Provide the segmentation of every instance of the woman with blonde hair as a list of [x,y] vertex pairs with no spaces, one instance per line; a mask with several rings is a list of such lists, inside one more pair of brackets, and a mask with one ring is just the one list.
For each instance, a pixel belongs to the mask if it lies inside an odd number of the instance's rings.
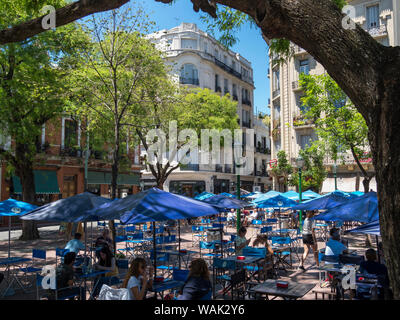
[[[131,300],[142,300],[146,298],[147,289],[152,287],[153,281],[152,277],[150,281],[146,272],[146,267],[147,265],[145,259],[141,258],[135,258],[131,263],[127,274],[124,280],[122,287],[128,289],[130,296]],[[150,266],[149,271],[150,277],[154,271]]]

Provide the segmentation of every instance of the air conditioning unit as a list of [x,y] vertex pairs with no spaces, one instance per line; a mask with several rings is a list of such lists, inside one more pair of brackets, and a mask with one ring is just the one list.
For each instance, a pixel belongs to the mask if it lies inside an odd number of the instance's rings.
[[261,192],[261,186],[253,186],[253,192]]

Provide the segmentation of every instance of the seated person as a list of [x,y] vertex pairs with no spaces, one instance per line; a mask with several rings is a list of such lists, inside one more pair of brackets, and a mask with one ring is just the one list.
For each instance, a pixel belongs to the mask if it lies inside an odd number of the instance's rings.
[[[63,297],[71,297],[68,299],[73,299],[72,295],[78,296],[82,300],[86,300],[84,288],[80,287],[74,287],[73,282],[74,272],[73,265],[75,261],[76,255],[74,252],[69,252],[64,256],[64,260],[63,264],[56,269],[56,277],[57,295],[58,299],[63,299]],[[54,290],[50,290],[51,294],[49,299],[55,299],[55,294]]]
[[339,229],[337,228],[332,228],[330,231],[330,239],[326,244],[325,252],[325,256],[335,256],[339,257],[340,254],[348,253],[348,250],[346,246],[341,242],[340,241],[340,236]]
[[103,229],[105,230],[101,233],[103,234],[97,238],[95,243],[95,247],[101,247],[108,246],[108,247],[111,251],[112,249],[113,242],[110,236],[110,230],[108,229]]
[[80,241],[82,236],[80,233],[75,233],[74,238],[68,242],[64,249],[68,249],[70,251],[68,252],[73,252],[77,255],[78,254],[80,250],[84,250],[85,248],[84,244]]
[[231,209],[229,213],[228,211],[227,220],[229,222],[231,222],[236,220],[236,213],[234,209]]
[[384,297],[388,299],[392,296],[391,290],[389,288],[389,281],[388,272],[386,266],[378,262],[377,261],[377,255],[375,249],[368,249],[365,253],[366,261],[364,261],[360,264],[359,273],[365,273],[369,274],[376,275],[378,279],[378,284],[382,286],[384,290],[381,290],[378,294],[379,298],[383,299]]
[[273,255],[274,253],[273,249],[271,247],[268,242],[268,236],[265,234],[258,234],[256,238],[253,243],[253,246],[256,247],[260,245],[264,245],[267,250],[267,254]]
[[247,229],[243,226],[239,229],[239,233],[235,240],[235,247],[236,255],[242,255],[243,248],[249,245],[251,239],[246,240],[245,236],[247,232]]
[[153,268],[151,267],[149,268],[148,275],[146,271],[146,263],[145,259],[141,258],[135,258],[131,263],[127,274],[125,278],[123,283],[122,288],[128,288],[130,295],[130,300],[142,300],[146,299],[147,289],[152,287],[153,283],[153,279],[148,280],[153,274]]
[[177,297],[177,300],[200,300],[205,297],[211,292],[212,288],[209,272],[207,264],[204,259],[196,259],[191,262],[189,267],[190,271],[187,279],[182,289],[182,294]]
[[94,280],[95,285],[92,293],[92,297],[97,297],[100,292],[101,288],[103,284],[111,285],[119,282],[118,273],[118,269],[116,265],[116,261],[109,248],[106,246],[100,250],[99,255],[100,257],[98,263],[93,266],[95,270],[109,271],[109,272],[98,277]]
[[245,218],[245,224],[248,225],[252,223],[252,221],[258,218],[258,212],[255,208],[255,210],[251,210],[249,215]]

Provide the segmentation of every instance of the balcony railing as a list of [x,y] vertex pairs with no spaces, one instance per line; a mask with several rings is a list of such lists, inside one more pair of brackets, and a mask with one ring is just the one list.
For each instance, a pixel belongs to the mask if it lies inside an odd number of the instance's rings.
[[233,100],[238,101],[238,96],[237,95],[233,95]]
[[69,147],[65,147],[60,149],[60,156],[77,157],[79,158],[82,157],[82,150],[75,148]]
[[297,54],[306,53],[306,51],[304,49],[297,45],[294,45],[293,50],[294,48],[294,53]]
[[314,125],[315,121],[312,119],[305,118],[303,115],[295,115],[297,116],[293,116],[293,126],[296,127],[310,126]]
[[180,166],[180,170],[183,171],[199,171],[199,164],[181,164]]
[[226,163],[224,167],[225,167],[224,171],[225,169],[225,173],[232,173],[232,165],[228,165]]
[[215,64],[220,67],[220,68],[233,75],[240,79],[242,79],[242,75],[231,67],[227,65],[221,61],[215,58]]
[[280,89],[276,89],[278,90],[273,91],[272,97],[275,98],[280,95]]
[[242,104],[244,104],[250,106],[251,106],[251,101],[247,99],[242,98],[244,99],[242,99]]
[[242,121],[242,126],[247,128],[251,128],[251,121],[250,120],[246,122],[244,121]]
[[292,81],[292,90],[297,91],[295,90],[300,90],[302,89],[300,85],[298,80],[294,81]]
[[180,79],[180,83],[183,84],[199,85],[199,79],[197,78],[185,78],[181,77]]
[[222,166],[218,164],[216,164],[215,167],[215,171],[218,172],[222,172]]
[[216,87],[215,91],[218,92],[222,92],[222,91],[221,87],[217,86]]
[[386,24],[380,24],[379,26],[375,27],[368,28],[368,33],[372,36],[380,36],[387,35],[387,28]]

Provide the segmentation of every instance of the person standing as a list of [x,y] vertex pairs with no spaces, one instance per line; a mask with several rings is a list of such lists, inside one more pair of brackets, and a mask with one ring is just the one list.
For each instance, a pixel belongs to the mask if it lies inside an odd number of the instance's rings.
[[300,269],[304,271],[305,271],[304,264],[304,262],[308,255],[311,247],[312,251],[313,249],[314,258],[316,262],[317,267],[319,267],[318,250],[318,248],[315,233],[315,221],[313,220],[312,219],[314,215],[314,211],[308,211],[304,220],[302,235],[303,240],[304,252],[301,258],[301,262],[299,268]]

